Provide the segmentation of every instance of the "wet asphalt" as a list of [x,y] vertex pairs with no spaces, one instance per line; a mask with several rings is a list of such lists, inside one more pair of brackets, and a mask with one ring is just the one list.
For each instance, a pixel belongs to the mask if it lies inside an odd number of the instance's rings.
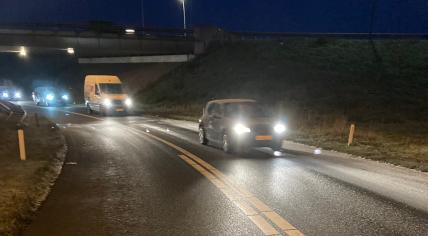
[[175,149],[144,134],[149,129],[150,134],[161,138],[196,155],[248,189],[259,199],[288,221],[305,235],[428,235],[428,213],[408,206],[357,186],[321,170],[325,166],[334,164],[335,160],[314,158],[313,156],[290,152],[276,158],[267,150],[257,150],[244,154],[236,155],[226,154],[216,147],[199,145],[196,132],[168,125],[153,117],[138,116],[116,117],[101,117],[95,115],[98,119],[75,114],[67,111],[85,114],[81,107],[63,108],[39,108],[25,104],[24,108],[29,114],[36,112],[44,114],[61,128],[67,140],[68,152],[62,172],[49,195],[23,235],[264,235],[260,229],[210,181],[178,157],[180,153]]

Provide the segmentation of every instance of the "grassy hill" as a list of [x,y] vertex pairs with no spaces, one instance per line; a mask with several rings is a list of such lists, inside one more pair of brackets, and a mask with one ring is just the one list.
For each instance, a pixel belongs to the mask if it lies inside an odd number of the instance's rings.
[[[161,113],[165,115],[179,115],[194,118],[199,115],[203,104],[210,99],[235,97],[254,98],[272,105],[282,112],[288,119],[293,131],[290,135],[290,139],[302,142],[350,152],[407,166],[427,170],[428,148],[428,125],[426,121],[428,116],[428,40],[377,40],[372,43],[368,40],[295,38],[277,42],[242,42],[213,46],[207,54],[177,68],[139,93],[139,98],[147,112]],[[350,123],[357,123],[356,145],[350,148],[345,147],[347,131]],[[394,153],[384,154],[385,149],[394,149]],[[412,158],[411,164],[406,163]]]

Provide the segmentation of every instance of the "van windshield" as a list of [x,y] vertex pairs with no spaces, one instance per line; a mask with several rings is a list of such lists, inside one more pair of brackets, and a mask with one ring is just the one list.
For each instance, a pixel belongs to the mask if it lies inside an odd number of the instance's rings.
[[100,83],[99,86],[102,93],[111,94],[121,94],[123,93],[121,84],[104,83]]

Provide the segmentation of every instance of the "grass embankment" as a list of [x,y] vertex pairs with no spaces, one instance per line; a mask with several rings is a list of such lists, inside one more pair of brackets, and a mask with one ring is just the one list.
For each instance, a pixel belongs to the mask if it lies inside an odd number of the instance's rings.
[[30,123],[24,128],[27,156],[27,160],[21,162],[19,158],[17,134],[15,123],[10,123],[3,120],[0,121],[0,190],[0,235],[18,235],[31,218],[34,212],[46,196],[51,186],[58,175],[64,159],[65,151],[65,145],[64,138],[54,124],[43,118],[40,118],[40,127],[36,127],[33,117],[29,117],[26,121]]
[[[288,139],[303,143],[320,146],[327,149],[332,149],[421,170],[428,171],[428,55],[428,41],[418,40],[378,40],[372,44],[366,40],[328,39],[312,39],[296,38],[278,42],[245,42],[227,44],[213,48],[208,54],[200,57],[194,61],[183,65],[165,76],[157,82],[140,92],[140,99],[147,113],[151,113],[181,118],[196,119],[201,113],[203,104],[210,99],[240,97],[257,99],[271,104],[287,116],[291,132]],[[356,133],[354,145],[348,148],[346,142],[350,123],[356,123]]]

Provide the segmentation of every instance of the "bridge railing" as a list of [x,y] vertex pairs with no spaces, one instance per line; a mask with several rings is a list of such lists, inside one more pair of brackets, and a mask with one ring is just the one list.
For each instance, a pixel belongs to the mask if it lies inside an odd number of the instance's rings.
[[[84,37],[90,37],[94,36],[103,37],[111,37],[115,38],[120,37],[133,38],[131,37],[144,38],[163,38],[186,39],[193,39],[193,31],[180,29],[166,28],[155,28],[131,27],[115,25],[103,25],[91,24],[87,25],[69,24],[16,24],[10,25],[0,24],[0,31],[4,33],[23,34],[42,34],[59,35],[64,36],[64,35]],[[125,29],[133,29],[134,33],[127,33]]]

